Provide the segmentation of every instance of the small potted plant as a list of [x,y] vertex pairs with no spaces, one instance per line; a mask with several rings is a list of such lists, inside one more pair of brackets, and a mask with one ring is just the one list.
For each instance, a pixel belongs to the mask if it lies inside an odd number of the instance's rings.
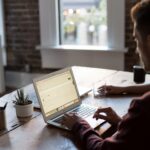
[[28,95],[25,95],[23,90],[21,89],[19,90],[17,90],[17,95],[15,97],[14,104],[15,102],[16,113],[18,117],[27,117],[32,116],[33,112],[33,107],[32,102],[29,98]]

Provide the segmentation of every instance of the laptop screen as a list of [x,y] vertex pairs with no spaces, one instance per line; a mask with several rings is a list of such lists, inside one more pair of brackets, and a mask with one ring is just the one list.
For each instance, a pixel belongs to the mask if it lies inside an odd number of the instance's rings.
[[67,107],[76,103],[79,101],[77,92],[73,77],[72,76],[71,71],[67,70],[68,71],[48,77],[39,81],[36,81],[36,85],[37,89],[41,102],[43,109],[44,112],[46,117],[55,113],[66,108]]

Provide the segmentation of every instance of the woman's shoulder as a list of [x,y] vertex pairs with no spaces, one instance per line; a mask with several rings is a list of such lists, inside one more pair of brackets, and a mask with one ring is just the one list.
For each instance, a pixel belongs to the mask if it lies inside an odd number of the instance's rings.
[[143,111],[143,109],[146,110],[146,109],[150,110],[150,91],[148,92],[147,92],[141,96],[139,97],[133,98],[132,102],[131,102],[129,110],[136,109],[140,109],[140,107]]

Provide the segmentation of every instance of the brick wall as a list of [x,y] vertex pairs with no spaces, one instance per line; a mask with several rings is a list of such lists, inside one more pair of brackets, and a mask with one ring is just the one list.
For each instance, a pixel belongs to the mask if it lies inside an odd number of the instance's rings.
[[[39,28],[39,15],[38,0],[4,0],[5,19],[6,33],[7,52],[8,58],[8,66],[7,64],[6,70],[18,70],[22,71],[25,70],[25,65],[29,65],[31,73],[32,72],[42,72],[47,70],[41,69],[41,61],[40,52],[35,49],[36,45],[39,45],[40,41]],[[132,67],[134,64],[138,64],[139,59],[137,54],[135,53],[135,49],[136,45],[133,39],[132,35],[132,31],[133,29],[130,17],[130,10],[134,3],[132,0],[125,0],[126,8],[126,14],[125,18],[126,20],[125,37],[126,41],[125,42],[125,46],[128,47],[128,51],[125,55],[125,70],[132,71]]]
[[4,0],[5,19],[6,35],[6,39],[8,64],[6,68],[6,69],[11,70],[21,70],[21,71],[25,69],[25,65],[27,65],[33,70],[39,70],[41,65],[41,61],[40,52],[35,49],[36,46],[39,45],[40,41],[39,28],[39,17],[38,0]]

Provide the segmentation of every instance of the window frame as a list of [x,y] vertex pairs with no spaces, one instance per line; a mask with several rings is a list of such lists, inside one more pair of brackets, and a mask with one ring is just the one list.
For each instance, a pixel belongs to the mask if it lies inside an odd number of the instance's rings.
[[[59,9],[60,0],[50,0],[52,1],[46,0],[39,0],[40,14],[40,24],[41,42],[41,46],[48,47],[60,46],[61,41],[60,40],[60,30],[61,26],[59,25],[60,21],[60,17],[59,13],[62,11],[59,11],[60,7]],[[124,49],[124,38],[125,38],[124,34],[124,30],[125,20],[124,22],[125,14],[125,4],[124,0],[107,0],[107,16],[108,36],[108,47],[111,48]],[[119,19],[119,24],[118,22]]]

